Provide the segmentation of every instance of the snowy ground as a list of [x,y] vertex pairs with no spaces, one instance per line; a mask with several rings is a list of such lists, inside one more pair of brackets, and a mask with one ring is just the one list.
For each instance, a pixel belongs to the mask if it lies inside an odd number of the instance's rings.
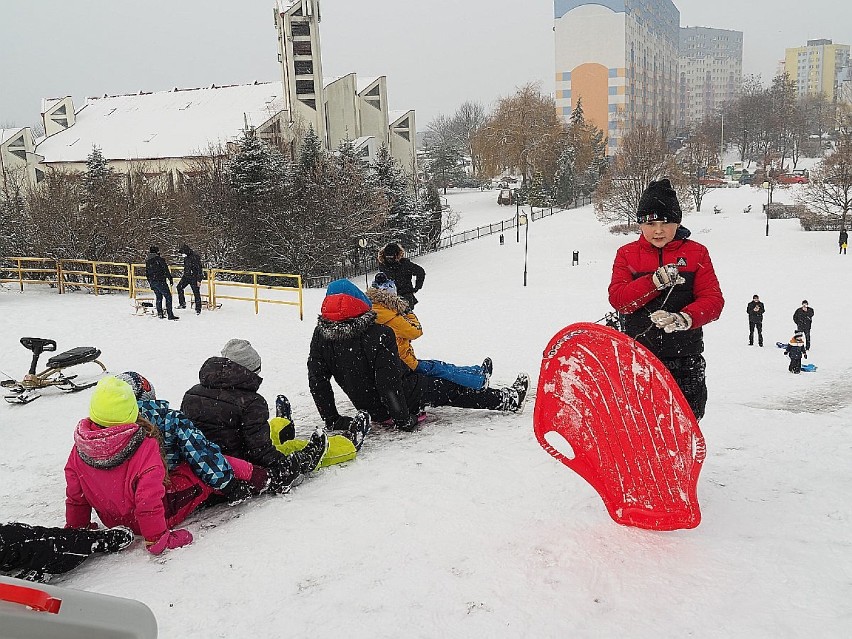
[[[852,256],[837,256],[836,233],[804,233],[796,220],[773,221],[765,238],[764,191],[747,188],[711,191],[701,212],[688,215],[684,224],[710,249],[728,304],[721,319],[705,329],[710,399],[702,425],[709,451],[698,489],[704,521],[696,530],[654,534],[613,524],[593,489],[539,448],[532,433],[532,401],[521,416],[438,408],[419,433],[376,432],[355,462],[318,472],[289,494],[208,512],[189,521],[195,544],[154,559],[137,543],[121,555],[94,559],[56,584],[140,599],[154,609],[164,638],[257,637],[791,637],[848,638],[852,624],[852,526],[849,406],[852,402],[850,340]],[[510,382],[519,370],[528,370],[536,381],[541,351],[555,331],[574,321],[597,321],[608,309],[606,290],[615,248],[630,238],[610,235],[585,208],[534,222],[529,229],[528,286],[523,288],[524,239],[489,237],[420,259],[428,274],[417,310],[427,333],[416,345],[419,355],[467,364],[492,356],[496,383]],[[305,379],[308,343],[323,292],[307,291],[304,323],[291,307],[265,308],[255,317],[249,304],[234,302],[199,317],[185,311],[179,323],[132,317],[127,299],[26,289],[23,295],[8,287],[0,291],[0,371],[23,372],[30,359],[17,340],[24,335],[51,337],[63,348],[98,345],[111,372],[134,369],[151,378],[160,396],[176,403],[195,381],[199,365],[232,337],[249,338],[264,357],[262,391],[270,401],[282,390],[291,397],[302,433],[319,423]],[[65,465],[75,422],[86,413],[88,396],[55,393],[26,406],[0,405],[0,519],[62,525]],[[811,360],[819,372],[793,376],[775,343],[791,337],[793,311],[805,297],[815,309]],[[450,202],[463,214],[459,230],[505,217],[493,191],[450,193]],[[766,304],[766,348],[748,347],[746,306],[756,292]],[[573,250],[580,251],[580,266],[570,266]],[[792,191],[778,190],[776,200],[791,199]]]

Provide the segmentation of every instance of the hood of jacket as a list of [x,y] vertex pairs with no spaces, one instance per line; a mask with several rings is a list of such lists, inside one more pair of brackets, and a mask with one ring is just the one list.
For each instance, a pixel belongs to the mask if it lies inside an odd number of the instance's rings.
[[199,372],[199,381],[202,386],[214,389],[239,389],[257,392],[263,380],[258,374],[227,358],[221,357],[212,357],[205,361]]
[[317,328],[323,337],[331,341],[342,341],[358,337],[366,332],[370,326],[374,324],[377,316],[373,310],[368,311],[356,317],[349,319],[335,321],[319,315]]
[[386,290],[374,288],[369,288],[366,292],[367,296],[374,305],[378,304],[390,310],[403,315],[409,312],[409,306],[406,300]]
[[134,423],[103,428],[92,422],[88,417],[79,422],[74,434],[75,447],[82,461],[93,468],[106,469],[115,467],[121,464],[133,455],[145,439],[145,434],[142,428]]

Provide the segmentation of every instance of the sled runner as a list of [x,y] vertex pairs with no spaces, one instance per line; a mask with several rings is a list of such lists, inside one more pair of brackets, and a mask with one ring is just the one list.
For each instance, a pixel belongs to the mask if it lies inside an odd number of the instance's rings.
[[102,354],[99,349],[92,347],[77,347],[49,358],[46,370],[36,373],[39,358],[43,352],[53,352],[57,348],[55,340],[41,338],[25,337],[19,341],[23,346],[33,352],[33,356],[29,371],[21,380],[8,379],[0,382],[0,387],[7,389],[11,394],[5,396],[6,401],[10,403],[26,404],[39,397],[38,389],[54,386],[66,392],[76,392],[94,386],[98,380],[79,383],[74,381],[79,375],[65,375],[64,370],[79,365],[92,362],[98,365],[105,374],[106,368],[97,358]]
[[705,442],[689,405],[669,372],[655,356],[628,336],[607,327],[589,323],[569,325],[552,338],[543,355],[533,420],[536,437],[546,451],[585,479],[600,495],[611,517],[619,524],[654,530],[669,530],[697,527],[701,517],[696,491],[697,481],[705,456]]

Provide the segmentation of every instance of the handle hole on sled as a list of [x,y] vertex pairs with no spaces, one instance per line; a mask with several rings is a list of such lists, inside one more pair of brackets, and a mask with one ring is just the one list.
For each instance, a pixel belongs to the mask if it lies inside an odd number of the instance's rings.
[[550,431],[544,434],[545,441],[555,450],[569,460],[574,460],[576,456],[573,448],[569,442],[557,431]]

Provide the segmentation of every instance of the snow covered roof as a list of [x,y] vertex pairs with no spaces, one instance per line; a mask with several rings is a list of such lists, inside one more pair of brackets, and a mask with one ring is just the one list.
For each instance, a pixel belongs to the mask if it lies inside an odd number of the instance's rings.
[[355,71],[345,75],[328,77],[323,77],[323,88],[326,88],[335,82],[355,75]]
[[203,152],[211,145],[223,144],[239,137],[246,124],[258,128],[284,109],[281,82],[272,82],[209,88],[177,89],[161,92],[87,98],[86,103],[76,114],[76,124],[47,138],[38,145],[37,152],[45,157],[45,162],[84,162],[95,144],[100,147],[106,159],[149,159],[191,157]]
[[0,129],[0,144],[3,144],[16,135],[20,133],[23,129],[23,127],[19,127],[17,128],[12,128]]
[[376,82],[379,78],[384,76],[374,76],[370,77],[358,77],[357,82],[357,91],[359,94],[365,90],[371,85]]
[[392,110],[388,112],[389,125],[393,125],[413,111],[413,109],[408,109],[406,110]]

